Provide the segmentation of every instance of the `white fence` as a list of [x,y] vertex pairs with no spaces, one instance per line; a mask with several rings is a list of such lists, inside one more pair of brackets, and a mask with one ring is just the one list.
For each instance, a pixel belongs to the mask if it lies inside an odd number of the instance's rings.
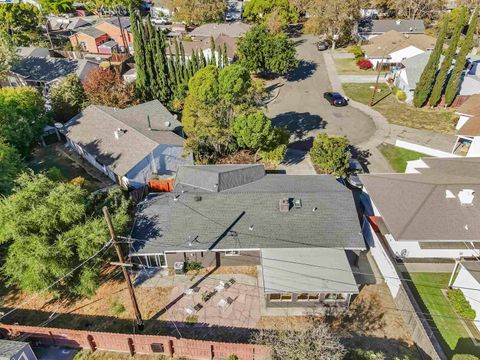
[[402,140],[397,139],[395,143],[395,146],[409,150],[415,151],[418,152],[435,157],[459,157],[459,156],[451,153],[435,149],[425,146],[412,143]]

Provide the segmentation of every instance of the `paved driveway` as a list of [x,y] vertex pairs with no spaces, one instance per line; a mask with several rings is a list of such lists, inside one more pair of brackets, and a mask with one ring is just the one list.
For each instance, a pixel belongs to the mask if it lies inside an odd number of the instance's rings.
[[373,120],[362,112],[349,106],[341,108],[330,106],[328,102],[323,99],[323,93],[332,89],[331,88],[322,53],[317,50],[315,44],[315,37],[306,35],[296,39],[298,56],[301,62],[299,67],[279,89],[278,96],[268,104],[268,114],[272,119],[275,125],[282,126],[287,126],[293,135],[291,141],[290,148],[309,150],[314,136],[320,132],[326,132],[332,135],[346,135],[352,145],[360,144],[368,140],[375,133],[375,126]]

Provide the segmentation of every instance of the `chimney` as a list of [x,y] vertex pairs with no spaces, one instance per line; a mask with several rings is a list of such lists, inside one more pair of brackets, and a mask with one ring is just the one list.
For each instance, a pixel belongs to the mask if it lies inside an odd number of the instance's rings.
[[284,213],[289,212],[290,208],[290,202],[288,198],[284,198],[279,200],[279,210]]
[[470,189],[463,189],[458,193],[458,197],[462,206],[473,206],[474,192],[475,194],[474,190]]

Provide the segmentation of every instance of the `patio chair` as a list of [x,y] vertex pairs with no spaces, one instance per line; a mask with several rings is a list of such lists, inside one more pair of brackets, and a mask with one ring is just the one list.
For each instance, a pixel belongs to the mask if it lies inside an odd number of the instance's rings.
[[221,282],[220,280],[219,285],[216,286],[215,289],[216,290],[219,292],[224,290],[225,288],[225,284],[222,280]]
[[191,288],[189,288],[185,290],[184,293],[184,294],[188,296],[192,294],[194,290]]
[[186,314],[191,315],[195,312],[190,308],[185,308],[184,311],[185,309],[185,313],[188,313]]
[[193,289],[194,292],[197,293],[199,292],[201,288],[199,286],[195,286]]
[[199,303],[198,303],[194,306],[194,310],[198,312],[199,311],[203,308],[203,307],[204,306]]
[[232,285],[236,283],[236,280],[233,278],[231,278],[228,282]]
[[228,306],[228,302],[224,299],[223,298],[216,304],[223,309],[224,309]]
[[229,306],[230,305],[234,302],[234,301],[235,300],[230,297],[229,296],[226,300]]

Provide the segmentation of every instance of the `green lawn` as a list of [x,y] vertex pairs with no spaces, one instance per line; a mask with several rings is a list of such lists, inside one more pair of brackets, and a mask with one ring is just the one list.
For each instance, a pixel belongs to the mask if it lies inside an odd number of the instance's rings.
[[[376,94],[373,109],[383,114],[390,123],[418,129],[433,131],[443,133],[453,133],[457,118],[453,110],[437,109],[425,109],[427,108],[418,109],[405,103],[399,102],[391,92],[386,84],[380,84],[379,88],[381,91]],[[373,89],[370,87],[375,84],[349,83],[342,84],[346,95],[353,100],[369,105],[372,95]]]
[[390,144],[385,144],[385,143],[378,146],[378,148],[383,155],[387,160],[394,171],[398,173],[404,173],[407,165],[407,161],[416,160],[422,157],[429,156],[427,155],[413,151],[397,147]]
[[441,289],[446,289],[451,273],[412,273],[403,275],[411,278],[413,283],[409,283],[424,311],[429,313],[431,317],[430,323],[437,333],[437,338],[441,343],[449,359],[455,354],[468,354],[480,356],[480,347],[475,346],[448,300],[443,293]]
[[357,59],[356,61],[354,58],[334,58],[334,63],[335,63],[338,75],[376,75],[377,73],[376,71],[370,70],[361,70],[356,64]]

